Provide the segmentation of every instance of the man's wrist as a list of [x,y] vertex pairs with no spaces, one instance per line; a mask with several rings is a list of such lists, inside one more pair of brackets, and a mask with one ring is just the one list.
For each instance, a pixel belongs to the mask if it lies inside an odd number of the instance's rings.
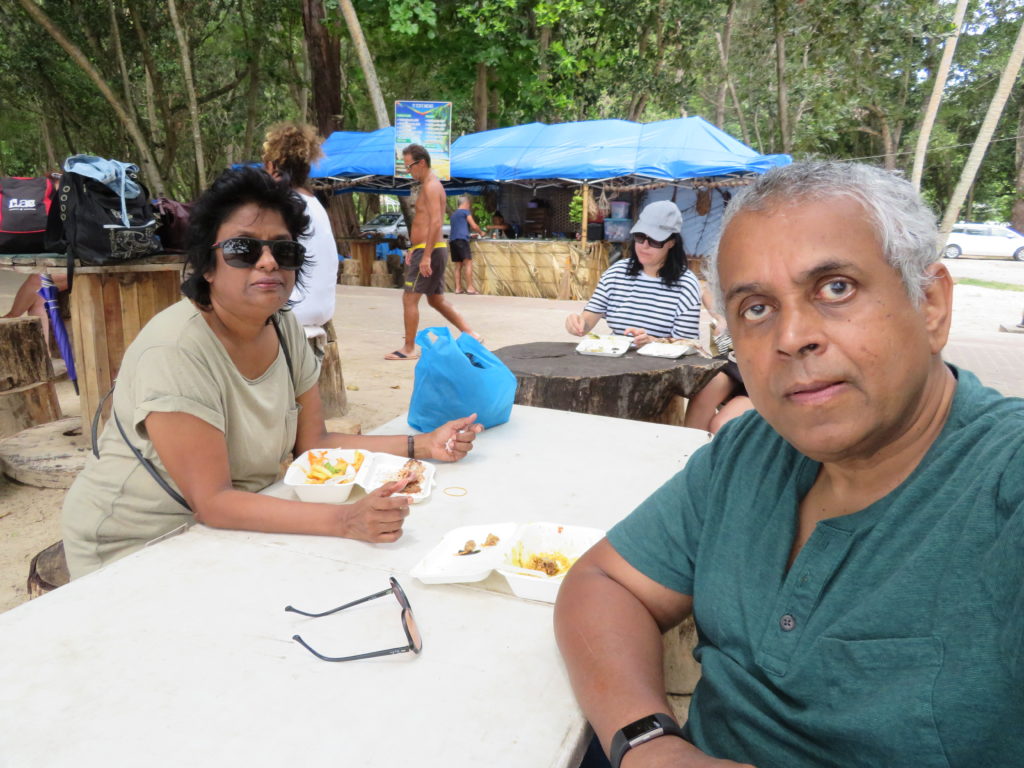
[[639,719],[622,727],[613,736],[610,748],[610,760],[612,768],[619,768],[624,757],[630,750],[665,736],[683,738],[682,730],[671,716],[664,713],[655,713]]

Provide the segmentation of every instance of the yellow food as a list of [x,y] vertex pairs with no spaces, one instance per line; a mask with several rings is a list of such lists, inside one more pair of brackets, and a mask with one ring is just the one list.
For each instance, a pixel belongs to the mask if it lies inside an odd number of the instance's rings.
[[521,542],[513,548],[510,556],[512,565],[518,567],[541,572],[550,577],[564,575],[572,566],[578,558],[571,558],[559,552],[525,553]]
[[327,450],[307,452],[309,468],[306,472],[306,482],[310,484],[322,484],[333,481],[343,483],[352,481],[346,477],[350,472],[354,476],[361,466],[364,459],[363,453],[359,451],[355,452],[354,460],[350,463],[339,457],[332,462],[327,459]]

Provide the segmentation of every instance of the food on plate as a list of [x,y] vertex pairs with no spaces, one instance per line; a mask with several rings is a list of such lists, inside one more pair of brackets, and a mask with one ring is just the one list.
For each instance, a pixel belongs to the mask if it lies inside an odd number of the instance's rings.
[[485,547],[491,547],[495,546],[499,543],[500,539],[495,535],[489,532],[482,546]]
[[513,549],[510,556],[512,565],[518,567],[541,572],[550,577],[560,576],[567,572],[575,562],[577,558],[570,558],[560,552],[525,553],[521,541]]
[[401,492],[412,494],[420,493],[424,489],[423,484],[425,469],[425,465],[417,459],[409,459],[392,479],[394,481],[408,481],[403,488]]
[[557,576],[563,574],[571,567],[572,563],[566,556],[559,553],[542,553],[540,554],[534,554],[530,556],[527,563],[521,567],[544,572],[548,576]]
[[464,548],[455,554],[458,556],[462,556],[475,554],[480,552],[480,549],[476,549],[476,541],[471,539],[466,541]]
[[307,452],[309,467],[305,472],[306,482],[310,484],[344,484],[352,482],[363,462],[364,456],[362,452],[356,450],[353,462],[348,462],[339,457],[332,461],[327,459],[328,450],[312,450]]

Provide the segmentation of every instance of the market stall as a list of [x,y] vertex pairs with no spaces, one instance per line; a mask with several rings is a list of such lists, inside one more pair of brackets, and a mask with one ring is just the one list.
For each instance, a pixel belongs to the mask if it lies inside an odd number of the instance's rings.
[[[588,299],[602,271],[621,253],[636,215],[649,201],[672,199],[683,213],[683,243],[696,268],[717,243],[721,213],[734,188],[770,168],[792,162],[787,155],[761,155],[698,116],[643,124],[620,120],[600,120],[550,125],[535,123],[466,135],[452,143],[452,180],[443,183],[449,195],[481,194],[488,214],[501,213],[508,227],[488,230],[493,237],[472,241],[477,289],[490,294],[579,299]],[[336,194],[355,191],[402,195],[412,192],[412,181],[393,176],[393,129],[387,128],[370,133],[338,132],[324,142],[325,158],[314,167],[312,175]],[[388,284],[385,276],[366,273],[366,248],[353,247],[361,266],[346,266],[346,280],[363,285]],[[578,194],[581,205],[572,202]]]

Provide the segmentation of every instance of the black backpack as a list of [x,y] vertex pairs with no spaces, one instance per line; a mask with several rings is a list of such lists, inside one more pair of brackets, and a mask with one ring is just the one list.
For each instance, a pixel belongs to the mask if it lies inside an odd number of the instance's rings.
[[84,265],[107,265],[144,257],[162,251],[156,234],[157,224],[148,191],[133,172],[127,174],[139,187],[139,193],[133,198],[124,198],[104,183],[68,170],[61,178],[56,204],[51,207],[47,224],[46,241],[47,249],[59,252],[68,251]]
[[39,253],[44,251],[44,237],[47,226],[47,219],[58,183],[52,176],[31,178],[21,177],[0,177],[0,253]]

